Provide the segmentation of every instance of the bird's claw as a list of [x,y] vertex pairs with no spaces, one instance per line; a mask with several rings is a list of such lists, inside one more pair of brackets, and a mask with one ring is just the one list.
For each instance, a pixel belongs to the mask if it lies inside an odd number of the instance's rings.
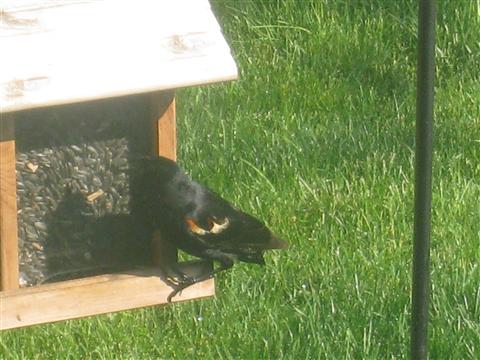
[[193,277],[185,276],[185,280],[175,285],[173,285],[174,289],[171,294],[167,297],[167,301],[170,303],[172,298],[182,291],[183,290],[190,286],[195,284],[209,279],[213,277],[213,274],[214,273],[210,272],[201,276],[197,277]]
[[196,283],[200,280],[198,277],[193,277],[186,274],[182,271],[181,271],[177,266],[173,265],[164,270],[165,276],[165,280],[168,284],[170,286],[174,289],[167,298],[167,301],[170,303],[173,297],[180,293],[184,289]]
[[186,282],[190,282],[194,279],[187,275],[176,266],[176,264],[171,264],[168,266],[166,266],[162,268],[162,269],[164,276],[165,281],[171,286],[177,286],[182,284]]
[[194,281],[192,278],[184,274],[181,276],[168,276],[166,280],[172,286],[177,286]]
[[173,297],[174,297],[183,290],[192,285],[193,285],[199,281],[199,279],[186,276],[185,277],[182,281],[177,283],[178,284],[171,284],[171,286],[175,289],[168,295],[167,300],[170,304],[171,302]]
[[170,303],[173,297],[174,297],[183,290],[194,284],[210,279],[218,270],[213,269],[205,273],[195,276],[190,276],[186,274],[177,267],[175,266],[170,266],[168,273],[167,280],[170,286],[174,289],[167,298],[167,301]]

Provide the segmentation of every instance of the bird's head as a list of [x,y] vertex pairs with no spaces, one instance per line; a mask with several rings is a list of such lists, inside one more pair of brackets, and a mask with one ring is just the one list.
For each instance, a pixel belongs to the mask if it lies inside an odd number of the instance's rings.
[[255,263],[264,265],[263,255],[264,251],[274,249],[283,249],[288,247],[288,243],[274,235],[264,224],[254,217],[243,212],[232,208],[232,211],[224,212],[221,215],[215,216],[211,214],[205,218],[197,218],[187,217],[185,220],[185,226],[190,235],[194,237],[200,242],[209,247],[219,249],[227,253],[235,254],[240,261]]

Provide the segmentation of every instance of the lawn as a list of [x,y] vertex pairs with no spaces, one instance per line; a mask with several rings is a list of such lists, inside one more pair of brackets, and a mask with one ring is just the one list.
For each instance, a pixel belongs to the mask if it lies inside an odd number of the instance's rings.
[[[415,131],[416,3],[411,1],[332,1],[328,0],[286,1],[213,1],[213,6],[238,65],[241,78],[235,82],[178,91],[179,161],[192,177],[206,184],[243,209],[261,218],[292,245],[286,251],[269,253],[266,268],[241,264],[218,276],[216,298],[3,332],[0,336],[0,359],[198,359],[385,359],[407,358],[409,353],[414,147]],[[454,2],[439,1],[438,20],[433,191],[433,222],[431,248],[432,291],[429,337],[431,359],[478,359],[480,353],[480,1],[463,0]]]

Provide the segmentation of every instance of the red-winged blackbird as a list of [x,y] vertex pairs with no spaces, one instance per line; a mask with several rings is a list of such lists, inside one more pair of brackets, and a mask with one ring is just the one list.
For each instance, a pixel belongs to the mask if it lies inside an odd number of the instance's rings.
[[134,170],[133,181],[132,212],[136,213],[153,230],[158,230],[164,240],[191,255],[211,261],[217,261],[220,265],[200,278],[192,279],[178,271],[174,270],[180,277],[175,291],[171,294],[169,299],[187,286],[210,277],[219,272],[231,268],[236,261],[265,265],[263,254],[265,250],[286,248],[288,244],[275,236],[270,231],[262,222],[234,207],[218,195],[204,186],[190,180],[175,162],[163,157],[148,157],[141,160]]

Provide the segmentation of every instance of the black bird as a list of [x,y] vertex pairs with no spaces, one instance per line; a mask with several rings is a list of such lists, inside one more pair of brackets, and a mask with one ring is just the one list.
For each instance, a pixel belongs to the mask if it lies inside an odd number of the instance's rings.
[[142,221],[154,231],[159,231],[165,241],[191,255],[213,262],[218,262],[219,266],[200,278],[190,278],[177,269],[163,269],[175,273],[179,278],[174,291],[170,296],[169,300],[181,290],[197,282],[211,277],[218,272],[231,268],[236,261],[265,265],[263,255],[265,250],[286,248],[288,243],[274,236],[263,223],[254,217],[234,207],[218,195],[206,187],[189,179],[183,170],[173,161],[163,157],[147,157],[140,160],[134,170],[133,175],[132,213],[137,214]]

